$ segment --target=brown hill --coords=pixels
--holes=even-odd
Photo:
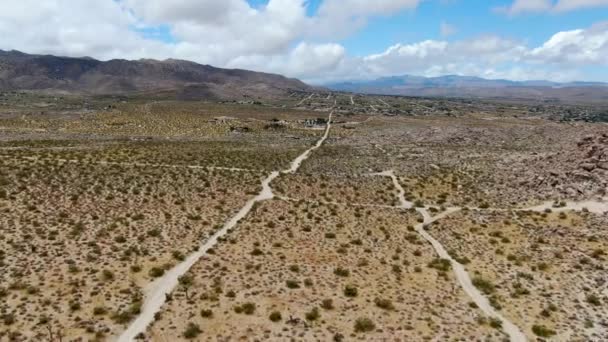
[[[249,97],[269,97],[282,96],[292,90],[306,91],[313,88],[298,80],[278,75],[235,69],[223,69],[187,61],[170,59],[162,61],[144,59],[135,61],[119,60],[101,61],[86,57],[81,58],[61,57],[46,55],[31,55],[16,51],[0,51],[0,91],[25,90],[61,91],[74,93],[101,94],[172,93],[181,98],[206,98],[211,97],[223,99]]]

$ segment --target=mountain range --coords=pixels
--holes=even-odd
[[[78,58],[28,54],[17,51],[0,51],[0,91],[19,90],[32,90],[92,94],[171,94],[180,99],[194,99],[207,98],[230,99],[249,97],[256,98],[281,97],[294,90],[305,91],[312,89],[308,84],[279,75],[236,69],[223,69],[182,60],[169,59],[162,61],[146,59],[132,61],[119,59],[107,61],[101,61],[87,57]]]
[[[325,85],[332,90],[368,94],[398,95],[411,96],[433,96],[514,99],[571,102],[605,102],[608,98],[608,83],[592,82],[578,82],[562,83],[547,81],[526,81],[492,80],[476,77],[451,75],[436,77],[406,76],[385,77],[373,80],[361,81],[352,81]]]
[[[150,59],[131,60],[118,59],[102,61],[87,57],[78,58],[27,54],[20,51],[0,51],[0,91],[26,90],[97,95],[119,95],[140,94],[154,96],[166,96],[182,100],[195,99],[257,99],[282,98],[294,91],[312,92],[321,90],[308,85],[299,80],[279,75],[238,69],[224,69],[183,60],[169,59],[161,61]],[[542,101],[547,102],[608,103],[608,83],[590,82],[580,82],[562,83],[546,81],[527,81],[491,80],[475,77],[450,75],[430,78],[407,75],[381,78],[374,80],[345,82],[326,85],[326,89],[356,93],[389,95],[451,97]]]

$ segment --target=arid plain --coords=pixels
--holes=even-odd
[[[563,114],[585,112],[585,108],[477,101],[294,92],[287,98],[265,101],[216,102],[156,100],[134,97],[81,97],[8,92],[0,96],[0,341],[82,341],[97,340],[322,341],[501,341],[506,340],[597,341],[608,340],[608,193],[608,124]]]

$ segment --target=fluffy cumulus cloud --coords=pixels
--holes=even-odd
[[[403,74],[434,76],[444,74],[455,74],[514,79],[547,78],[557,80],[577,78],[577,69],[594,65],[606,67],[608,63],[608,23],[600,23],[591,27],[557,33],[538,46],[530,46],[525,42],[494,35],[486,35],[464,40],[446,40],[457,29],[444,22],[439,28],[444,38],[396,44],[379,53],[353,58],[338,41],[343,37],[351,35],[371,18],[415,9],[422,0],[323,0],[314,15],[307,14],[307,0],[270,0],[264,5],[253,7],[245,0],[90,0],[2,1],[2,8],[0,15],[0,49],[15,49],[27,52],[74,56],[90,56],[101,59],[178,58],[224,67],[249,69],[279,73],[313,82],[322,82]],[[535,11],[567,11],[572,9],[607,5],[607,0],[517,0],[506,10],[513,14]],[[158,39],[144,32],[161,32],[165,39]]]
[[[544,63],[548,62],[567,65],[608,65],[608,22],[595,25],[588,29],[584,30],[580,29],[569,31],[565,31],[557,33],[541,46],[536,48],[529,52],[528,57],[530,57]]]
[[[23,50],[28,52],[47,53],[75,56],[90,55],[102,58],[120,57],[129,58],[141,55],[160,56],[166,48],[160,43],[143,39],[135,32],[128,28],[136,22],[133,16],[123,9],[121,4],[111,1],[89,1],[51,0],[41,2],[34,0],[21,0],[19,1],[3,1],[0,13],[0,32],[2,48]]]
[[[334,36],[345,36],[362,27],[366,24],[368,18],[378,16],[387,16],[403,10],[411,10],[416,8],[422,0],[324,0],[321,4],[318,10],[317,16],[311,20],[310,32],[316,35],[325,36],[329,35]]]
[[[582,66],[593,66],[604,67],[608,66],[608,22],[598,24],[586,29],[558,32],[538,47],[529,47],[525,43],[496,36],[484,36],[473,39],[450,42],[446,41],[431,40],[410,44],[398,44],[390,47],[382,53],[364,57],[359,63],[363,66],[358,69],[367,77],[385,76],[410,73],[428,76],[435,76],[445,74],[475,75],[490,78],[505,78],[517,80],[546,79],[565,81],[574,79],[582,76],[576,71]]]
[[[510,6],[497,8],[498,12],[503,12],[511,15],[515,15],[523,13],[542,12],[553,12],[557,13],[597,7],[608,7],[608,0],[515,0]]]

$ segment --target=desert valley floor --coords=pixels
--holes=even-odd
[[[505,103],[323,93],[296,93],[274,101],[208,102],[105,97],[93,98],[12,92],[0,94],[0,341],[304,341],[608,341],[608,124],[559,113],[588,113],[585,109]]]

